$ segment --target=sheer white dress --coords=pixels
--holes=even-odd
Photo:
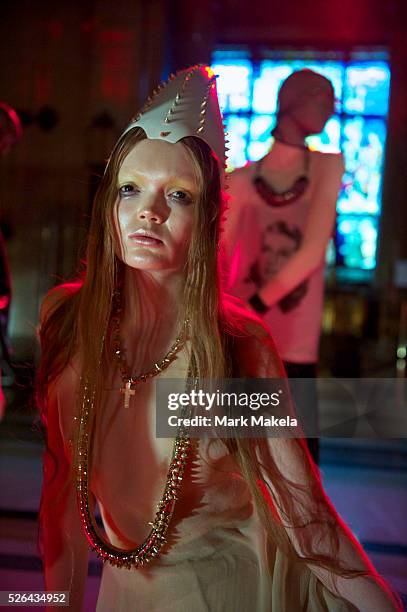
[[[323,612],[355,611],[355,607],[332,594],[308,567],[291,562],[277,547],[266,564],[266,537],[255,510],[249,490],[236,464],[220,440],[200,440],[192,454],[168,534],[168,546],[154,561],[142,568],[129,570],[104,564],[96,612],[248,612]],[[155,383],[151,381],[140,386],[128,409],[124,408],[119,374],[116,367],[106,382],[104,409],[95,440],[95,454],[91,474],[91,489],[98,503],[107,537],[116,546],[132,548],[141,543],[149,532],[148,522],[154,518],[157,503],[162,496],[174,440],[155,438]],[[61,431],[65,441],[72,437],[74,394],[78,379],[77,368],[72,365],[67,368],[56,384],[50,399],[57,401]],[[177,360],[160,376],[170,378],[184,378],[187,372],[188,354],[187,346],[179,354]]]

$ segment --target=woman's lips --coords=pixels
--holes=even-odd
[[[143,246],[149,246],[151,247],[160,246],[164,245],[162,241],[156,238],[139,234],[134,234],[129,237],[132,242],[138,245]]]

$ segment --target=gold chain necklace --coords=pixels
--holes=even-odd
[[[120,393],[124,394],[124,407],[128,409],[130,402],[130,397],[135,395],[135,389],[137,385],[145,382],[150,378],[157,376],[161,372],[169,367],[169,366],[176,358],[176,354],[181,350],[185,343],[185,329],[188,321],[184,322],[181,333],[177,338],[166,354],[160,361],[156,362],[150,370],[137,376],[131,376],[128,372],[128,368],[125,356],[125,351],[121,348],[120,335],[120,316],[122,311],[121,300],[121,293],[119,289],[115,294],[115,301],[116,305],[113,320],[114,329],[113,332],[113,340],[114,352],[118,361],[123,383],[123,387],[120,388]]]
[[[126,550],[107,543],[98,533],[96,522],[90,508],[89,501],[89,463],[91,436],[88,430],[89,412],[93,413],[95,392],[89,393],[89,385],[85,384],[79,427],[77,454],[78,465],[76,482],[78,507],[83,528],[90,547],[104,562],[108,562],[113,566],[129,568],[137,568],[149,562],[160,553],[162,547],[166,542],[165,536],[174,512],[175,504],[179,494],[187,461],[190,440],[187,430],[183,427],[178,428],[163,495],[157,506],[157,510],[154,521],[147,523],[152,526],[149,534],[140,546],[131,550]],[[183,415],[188,417],[192,414],[191,408],[187,407]]]

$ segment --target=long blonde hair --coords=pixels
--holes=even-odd
[[[47,425],[47,395],[50,384],[57,379],[74,355],[80,352],[82,367],[81,397],[84,391],[84,379],[95,395],[93,422],[97,419],[101,404],[98,389],[103,388],[102,381],[110,358],[104,348],[103,335],[109,333],[109,323],[112,312],[112,297],[124,265],[117,256],[113,211],[117,195],[117,177],[120,166],[129,152],[146,134],[136,127],[119,140],[112,153],[95,198],[86,255],[86,270],[80,279],[67,287],[63,297],[43,323],[40,333],[42,355],[37,378],[37,396],[43,422]],[[201,139],[190,137],[182,140],[193,161],[201,187],[199,199],[195,208],[194,226],[185,269],[185,282],[180,319],[188,318],[190,322],[191,360],[195,377],[200,380],[245,376],[244,365],[239,365],[234,357],[234,323],[229,318],[223,302],[220,281],[218,249],[222,216],[225,209],[217,163],[207,145]],[[337,517],[326,503],[318,475],[312,466],[303,439],[293,441],[302,457],[309,479],[301,485],[290,482],[278,468],[270,452],[266,440],[235,438],[222,441],[235,459],[250,490],[259,515],[266,532],[270,550],[276,546],[283,550],[289,558],[299,563],[309,563],[329,569],[335,574],[345,576],[362,575],[366,572],[343,566],[336,557],[339,546],[337,530]],[[303,526],[304,507],[308,504],[307,513],[310,523],[318,523],[329,541],[332,554],[324,556],[313,550],[314,541],[309,537],[301,540],[301,551],[296,551],[287,534],[286,526]],[[75,478],[73,463],[70,477]]]

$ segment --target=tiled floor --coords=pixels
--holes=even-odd
[[[326,491],[340,514],[363,544],[366,551],[381,574],[385,576],[407,603],[407,441],[343,440],[322,440],[321,470]],[[36,590],[44,588],[36,544],[37,531],[36,520],[41,480],[41,445],[39,435],[31,426],[31,417],[25,411],[10,414],[0,426],[0,495],[0,590]],[[87,585],[84,611],[89,612],[95,610],[100,578],[100,564],[92,557]],[[26,610],[38,610],[42,608],[26,606]]]

